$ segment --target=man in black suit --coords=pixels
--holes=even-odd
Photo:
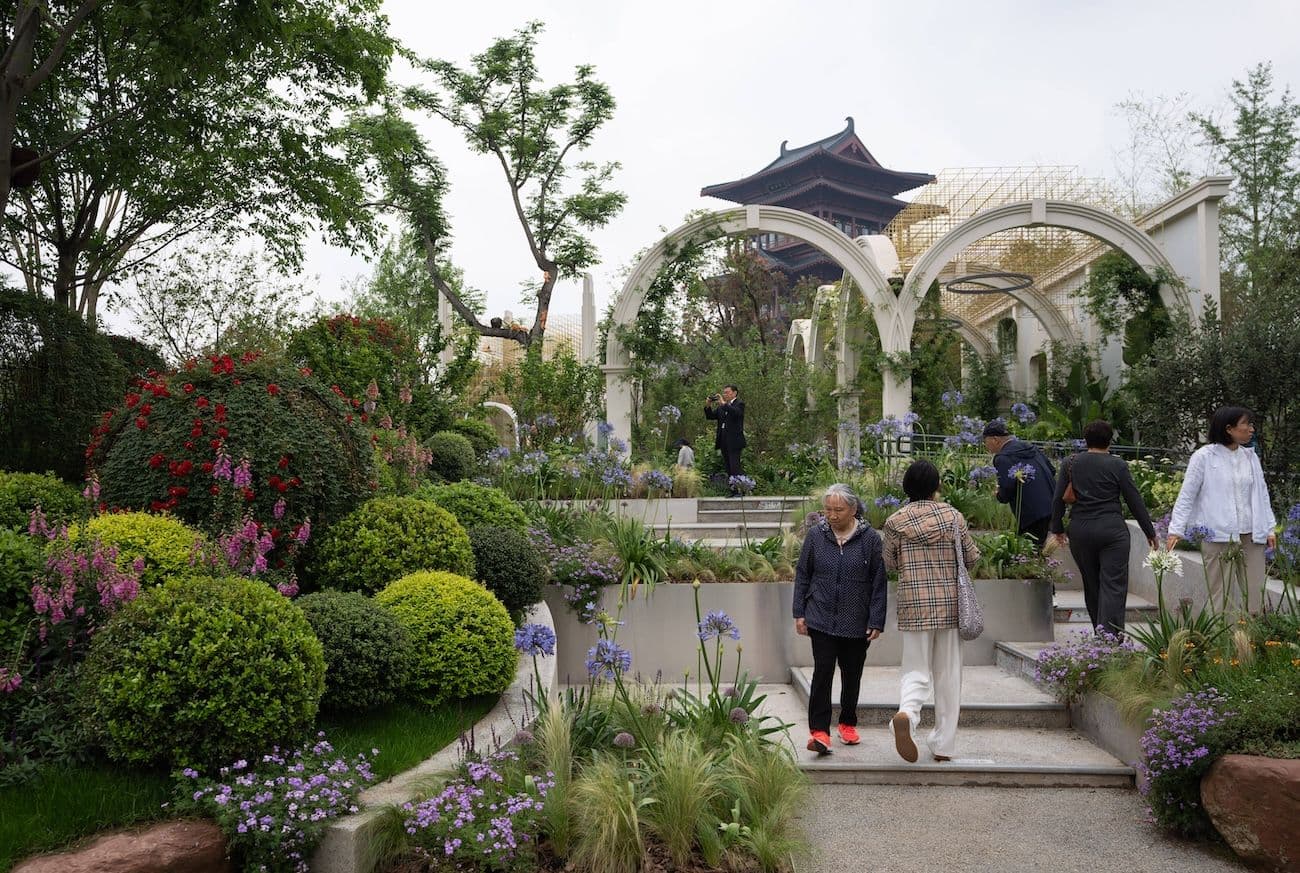
[[[721,452],[726,470],[729,478],[742,475],[741,460],[741,452],[746,445],[746,441],[743,430],[744,424],[744,402],[738,398],[738,389],[735,385],[727,384],[719,395],[711,395],[706,402],[705,417],[716,421],[715,447]],[[732,485],[731,496],[738,496],[740,492]]]

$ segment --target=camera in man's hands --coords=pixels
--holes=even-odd
[[[718,393],[714,393],[709,395],[708,400],[716,402],[721,400],[721,395]]]

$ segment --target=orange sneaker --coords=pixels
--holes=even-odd
[[[855,726],[840,723],[837,727],[837,732],[842,743],[846,745],[856,745],[860,743],[860,736]]]
[[[807,750],[815,752],[820,755],[829,755],[831,752],[831,739],[828,733],[821,731],[813,731],[807,744]]]

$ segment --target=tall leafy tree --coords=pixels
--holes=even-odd
[[[36,186],[9,205],[2,260],[21,270],[31,293],[47,293],[94,324],[103,289],[148,264],[165,247],[195,230],[253,232],[262,238],[281,267],[299,263],[303,235],[319,228],[334,242],[349,244],[372,237],[356,169],[341,147],[346,116],[381,94],[393,48],[377,0],[291,0],[275,3],[138,3],[107,3],[72,35],[62,64],[17,111],[16,137],[24,143],[64,144],[56,158],[44,166]]]
[[[427,80],[402,92],[404,107],[434,115],[453,126],[473,151],[492,157],[500,166],[509,196],[539,277],[526,284],[537,308],[530,328],[495,323],[486,324],[443,275],[451,228],[441,203],[448,184],[443,169],[416,130],[397,108],[357,120],[356,131],[371,153],[376,179],[385,190],[379,202],[402,215],[425,258],[430,279],[465,322],[481,335],[511,339],[528,348],[544,336],[554,285],[559,279],[576,277],[597,261],[597,252],[587,233],[608,223],[623,207],[626,196],[610,187],[617,163],[598,164],[576,159],[612,115],[615,103],[607,86],[596,79],[591,65],[577,66],[573,81],[545,88],[537,66],[534,47],[543,25],[534,21],[507,38],[497,40],[463,69],[450,61],[409,58]]]

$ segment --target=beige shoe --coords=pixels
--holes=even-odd
[[[909,716],[905,712],[899,711],[891,720],[891,724],[894,734],[896,749],[901,757],[908,763],[916,763],[918,759],[918,749],[911,735],[911,725]]]

